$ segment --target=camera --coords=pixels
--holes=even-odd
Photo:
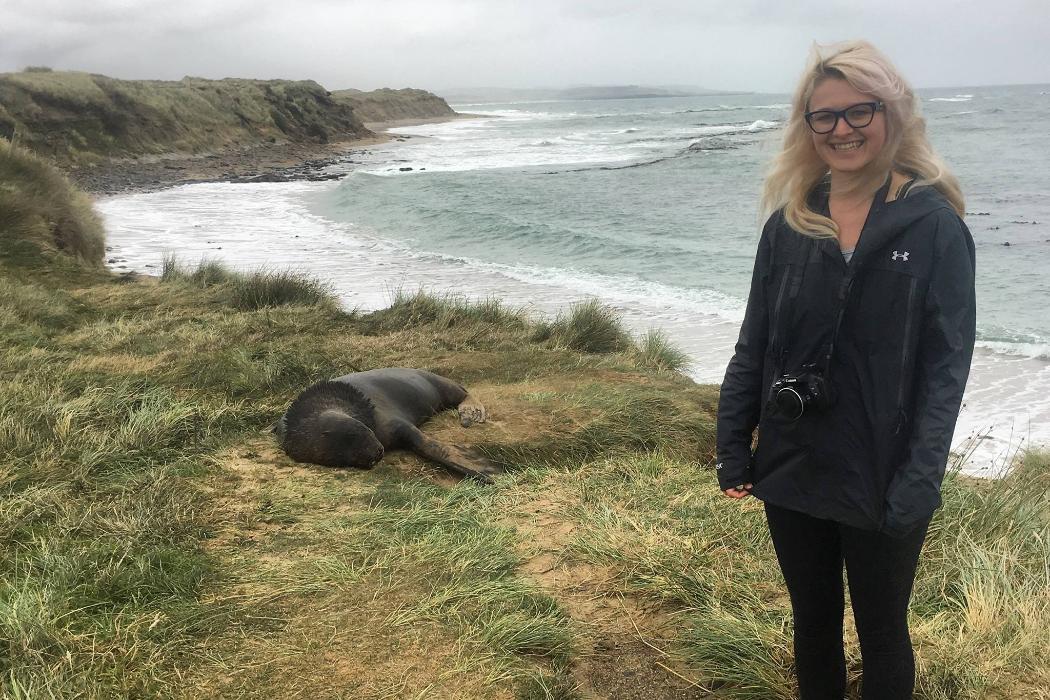
[[[807,410],[816,411],[826,410],[834,404],[834,398],[831,386],[825,376],[812,365],[804,365],[798,373],[785,373],[774,381],[771,387],[769,403],[774,412],[788,421],[798,420]]]

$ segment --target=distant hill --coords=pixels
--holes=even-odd
[[[322,86],[312,81],[184,78],[178,81],[120,80],[90,73],[37,70],[0,75],[0,136],[63,164],[91,163],[106,158],[172,153],[189,154],[243,148],[266,143],[324,143],[372,135],[348,104],[337,100]]]
[[[560,100],[591,100],[681,97],[703,95],[742,94],[724,91],[710,90],[698,87],[678,86],[613,85],[615,86],[579,86],[555,89],[551,88],[454,88],[441,91],[448,102],[464,104],[484,102],[502,102]]]
[[[455,116],[456,113],[443,98],[424,90],[408,88],[396,89],[384,88],[368,92],[351,89],[332,91],[331,96],[337,101],[351,106],[356,116],[365,124],[413,119],[429,119]]]

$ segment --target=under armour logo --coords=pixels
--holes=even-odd
[[[894,250],[892,254],[892,260],[895,261],[901,259],[906,262],[908,261],[909,254],[908,250],[902,253],[897,252],[899,251]]]

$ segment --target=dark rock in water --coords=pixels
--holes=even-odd
[[[411,167],[400,167],[399,170],[400,171],[404,172],[407,171],[411,171],[414,169]]]
[[[986,216],[990,215],[989,212],[966,212],[966,215],[981,216]]]
[[[1011,246],[1011,243],[1008,241],[1002,243],[1003,246],[1007,247]]]

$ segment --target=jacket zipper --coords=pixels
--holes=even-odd
[[[898,420],[895,434],[902,430],[907,420],[906,412],[904,410],[904,402],[905,380],[907,376],[907,365],[909,357],[909,350],[912,321],[914,311],[913,306],[914,297],[917,285],[917,278],[912,277],[910,282],[907,300],[907,310],[902,347],[900,375],[897,398]]]

